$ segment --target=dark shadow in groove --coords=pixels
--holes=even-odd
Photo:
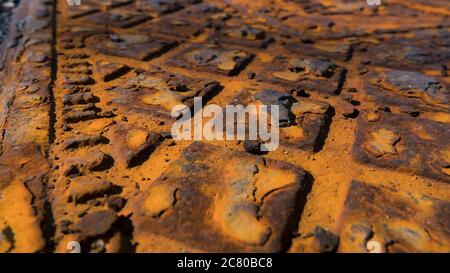
[[[352,59],[353,58],[354,48],[353,46],[350,46],[350,48],[348,52],[346,58],[345,56],[345,61],[348,61]]]
[[[243,61],[240,66],[237,67],[232,70],[228,73],[228,76],[236,76],[240,74],[241,72],[245,70],[248,65],[252,62],[255,57],[253,54],[251,57],[246,60]]]
[[[302,202],[297,202],[295,208],[294,206],[293,211],[288,220],[288,222],[284,231],[281,235],[281,252],[283,253],[287,252],[290,248],[292,244],[294,237],[293,232],[297,232],[303,211],[306,203],[307,197],[311,190],[314,179],[312,175],[305,171],[306,175],[305,176],[305,184],[304,182],[305,187],[298,192],[296,196],[295,200],[299,200]]]
[[[96,166],[92,168],[91,167],[91,171],[104,171],[110,169],[114,164],[114,160],[111,156],[107,155],[106,154],[103,160],[100,165]]]
[[[163,46],[159,51],[151,53],[145,57],[144,57],[142,61],[149,61],[155,58],[157,58],[161,56],[167,52],[180,45],[179,44],[178,42],[174,42],[172,43],[168,43]]]
[[[120,253],[132,253],[136,252],[136,245],[132,243],[133,241],[133,234],[134,228],[132,223],[130,219],[122,217],[116,223],[116,225],[120,225],[119,227],[121,230],[122,237],[121,238],[121,246],[119,250]]]
[[[81,198],[78,199],[74,201],[70,195],[67,202],[73,202],[73,201],[77,204],[84,204],[93,199],[105,197],[103,196],[108,195],[117,195],[121,193],[122,193],[122,187],[115,185],[113,185],[110,189],[92,193],[90,194],[85,195]]]
[[[48,89],[49,95],[49,143],[53,144],[56,137],[56,131],[55,127],[56,121],[56,107],[54,91],[57,75],[57,53],[56,49],[57,29],[57,0],[55,0],[49,3],[51,11],[51,22],[52,40],[51,40],[50,81]],[[52,209],[52,203],[48,200],[49,196],[47,194],[49,190],[48,187],[48,182],[49,178],[45,177],[41,182],[43,198],[44,199],[43,210],[43,218],[40,225],[45,241],[45,247],[40,251],[47,253],[56,251],[55,250],[56,245],[54,239],[56,232],[55,220]]]
[[[158,145],[156,144],[157,145],[152,145],[138,153],[137,155],[130,160],[129,166],[130,168],[142,165],[143,164],[148,160],[150,156],[154,151]]]
[[[4,230],[3,228],[3,234],[8,242],[12,243],[11,244],[10,248],[5,252],[8,253],[15,248],[15,243],[14,234],[12,230],[8,225]]]

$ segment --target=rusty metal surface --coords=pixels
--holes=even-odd
[[[68,252],[67,243],[78,241],[85,252],[369,252],[368,243],[379,242],[381,252],[450,252],[450,82],[447,71],[450,66],[450,7],[448,1],[394,0],[376,7],[369,6],[365,1],[298,0],[250,1],[226,0],[82,0],[82,6],[68,6],[66,1],[33,0],[20,2],[8,15],[8,25],[0,38],[0,243],[0,252]],[[170,116],[174,106],[183,103],[192,110],[195,97],[202,97],[203,104],[231,105],[267,104],[280,106],[280,146],[276,151],[263,152],[258,141],[218,140],[178,141],[171,138],[170,131],[175,119]]]

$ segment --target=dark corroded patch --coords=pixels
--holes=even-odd
[[[253,58],[253,54],[237,49],[227,49],[212,45],[203,46],[201,45],[195,44],[183,50],[183,51],[168,61],[168,64],[187,68],[191,68],[196,70],[227,75],[230,76],[238,74]]]
[[[334,63],[328,61],[310,58],[304,58],[293,56],[278,55],[269,62],[264,62],[259,66],[261,71],[257,71],[257,80],[259,81],[268,82],[293,89],[302,89],[308,92],[316,92],[328,95],[334,95],[339,92],[344,80],[345,74],[345,70]]]
[[[328,130],[329,120],[331,113],[329,104],[321,101],[299,97],[295,97],[287,93],[284,93],[269,89],[247,89],[241,91],[233,100],[233,104],[248,105],[279,105],[280,144],[284,146],[309,151],[316,151],[320,150]]]
[[[110,230],[117,219],[114,211],[110,210],[106,210],[102,211],[98,211],[90,213],[84,216],[77,225],[77,227],[81,234],[79,238],[83,239],[104,234]]]

